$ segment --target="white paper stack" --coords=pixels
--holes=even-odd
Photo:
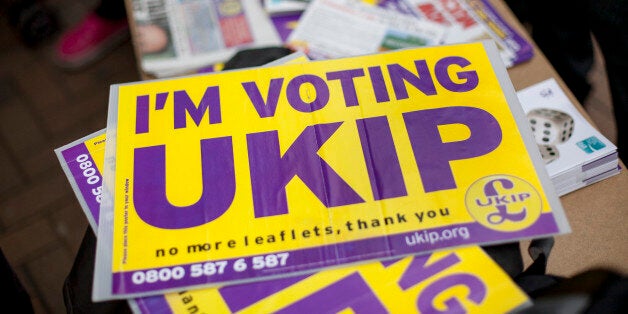
[[[549,79],[517,92],[518,97],[531,125],[535,138],[549,174],[559,195],[564,195],[578,189],[589,185],[619,173],[620,169],[616,146],[596,129],[577,109],[554,79]]]

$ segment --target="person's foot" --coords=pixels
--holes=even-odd
[[[117,46],[129,38],[129,32],[128,23],[126,19],[112,21],[104,19],[94,13],[90,13],[78,24],[64,33],[57,43],[53,56],[55,63],[64,68],[69,69],[77,69],[88,65],[96,61]]]

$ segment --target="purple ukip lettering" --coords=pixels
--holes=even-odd
[[[415,87],[424,94],[429,96],[437,94],[436,88],[431,75],[427,64],[425,60],[415,60],[415,66],[417,74],[405,68],[398,64],[392,64],[388,65],[388,70],[395,95],[398,100],[410,98],[405,83],[406,82]],[[434,75],[441,86],[450,91],[455,92],[466,92],[474,89],[479,84],[479,79],[476,71],[461,71],[456,73],[458,79],[462,81],[461,83],[455,83],[451,78],[449,72],[449,68],[454,65],[464,68],[471,64],[468,60],[461,57],[454,56],[443,58],[437,61],[434,67]]]
[[[276,312],[277,314],[300,313],[336,313],[350,308],[354,313],[389,313],[359,273],[354,273],[306,297],[301,299],[290,305]]]
[[[136,97],[136,128],[135,133],[140,134],[149,132],[150,95],[140,95]],[[162,93],[156,93],[156,99],[155,110],[161,110],[165,108],[165,103],[168,97],[169,93],[167,91]]]
[[[327,208],[365,202],[354,189],[318,154],[319,149],[337,130],[342,122],[308,126],[281,156],[277,130],[247,134],[247,144],[255,217],[288,214],[286,186],[296,175]],[[234,159],[231,138],[201,139],[203,193],[195,204],[180,207],[170,204],[166,195],[166,146],[162,145],[135,149],[134,199],[138,213],[148,224],[164,228],[185,228],[204,224],[221,216],[229,207],[235,195]],[[449,162],[485,155],[498,147],[502,136],[499,124],[489,112],[473,107],[449,107],[405,112],[403,116],[425,192],[431,192],[457,187]],[[408,195],[387,118],[383,116],[355,120],[374,199],[379,200]],[[174,91],[174,129],[187,127],[188,115],[198,127],[207,112],[209,124],[222,123],[219,86],[208,86],[197,105],[184,90]],[[305,113],[322,109],[330,101],[330,90],[325,79],[315,75],[303,74],[290,80],[285,87],[285,97],[292,108]],[[399,99],[409,98],[406,82],[426,95],[436,95],[436,87],[425,60],[415,60],[415,72],[396,64],[386,66],[395,97]],[[470,61],[460,57],[445,57],[436,62],[434,70],[436,81],[449,91],[462,92],[475,88],[479,82],[475,71],[458,71],[456,83],[450,78],[451,66],[466,68]],[[243,87],[258,114],[262,118],[274,116],[284,87],[284,78],[270,79],[265,101],[255,81],[243,82]],[[359,106],[355,82],[366,75],[361,68],[327,72],[327,81],[337,80],[340,84],[346,107]],[[149,132],[150,95],[139,95],[136,100],[136,134]],[[455,142],[442,142],[438,125],[461,124],[470,128],[470,138]],[[378,103],[390,100],[381,67],[368,67],[368,74]],[[156,102],[154,110],[163,110],[169,92],[162,92],[155,95]],[[304,83],[313,87],[314,95],[300,93]]]
[[[242,85],[252,103],[260,118],[274,117],[281,92],[284,79],[282,78],[272,78],[270,84],[265,102],[255,81],[247,82],[243,82]]]
[[[286,94],[289,104],[296,110],[302,112],[313,112],[321,109],[325,107],[329,101],[330,95],[329,89],[325,81],[316,75],[305,74],[293,78],[288,84],[286,88]],[[309,84],[315,89],[315,96],[311,99],[303,100],[300,91],[302,85],[307,83]],[[313,96],[308,94],[307,96],[311,97]]]
[[[486,288],[483,282],[475,276],[468,274],[451,274],[436,280],[423,289],[417,300],[417,307],[421,313],[440,313],[433,305],[434,299],[442,292],[454,286],[463,285],[468,287],[469,292],[468,299],[479,305],[485,298],[487,293]],[[435,276],[456,265],[461,262],[460,258],[453,252],[441,258],[428,264],[428,262],[433,255],[419,256],[415,256],[410,263],[399,279],[398,284],[403,290],[407,290],[417,285],[426,280]],[[454,298],[450,298],[444,301],[447,313],[465,313],[464,308],[460,302]],[[395,262],[383,263],[386,267]]]
[[[174,129],[186,128],[187,122],[186,113],[189,114],[197,126],[199,126],[204,115],[208,110],[209,120],[209,124],[217,124],[222,122],[221,113],[219,91],[218,86],[208,86],[197,107],[193,102],[185,90],[174,91]]]
[[[274,294],[279,292],[309,277],[311,274],[306,275],[292,276],[242,284],[225,285],[219,288],[219,291],[223,299],[231,311],[235,313]]]
[[[375,200],[380,200],[408,195],[406,189],[401,168],[395,148],[387,117],[383,116],[356,120],[363,153],[371,185],[371,189]]]
[[[332,72],[327,73],[327,80],[339,80],[341,84],[342,89],[345,102],[345,106],[349,107],[354,106],[358,106],[359,104],[358,98],[356,93],[356,89],[354,83],[354,78],[364,76],[364,72],[363,69],[350,69],[352,70],[347,70]]]
[[[398,64],[392,64],[388,65],[388,69],[394,92],[397,100],[400,100],[409,98],[408,92],[405,86],[405,82],[407,82],[418,89],[426,95],[436,95],[436,91],[430,71],[425,60],[417,60],[414,62],[418,75]]]
[[[470,274],[462,274],[449,275],[439,279],[427,286],[419,296],[417,300],[417,307],[421,313],[466,313],[468,312],[460,301],[453,296],[443,301],[446,308],[444,310],[440,310],[433,304],[438,295],[451,288],[458,286],[466,286],[468,293],[466,299],[478,305],[487,297],[487,288],[483,282],[478,278]]]
[[[406,84],[411,85],[427,96],[432,96],[437,94],[434,78],[444,88],[453,92],[467,92],[477,87],[479,80],[476,71],[450,71],[451,67],[465,68],[471,65],[468,60],[458,56],[443,57],[435,63],[433,76],[430,68],[425,60],[414,60],[414,69],[408,69],[399,64],[393,63],[386,66],[391,85],[397,100],[408,99],[410,96]],[[285,97],[290,106],[297,111],[307,113],[322,109],[328,104],[331,97],[330,93],[336,91],[328,86],[329,81],[339,80],[341,93],[346,107],[359,106],[360,100],[357,93],[356,82],[366,75],[364,69],[358,68],[327,72],[325,78],[311,74],[303,74],[290,79],[285,88]],[[283,90],[284,78],[272,78],[269,84],[265,100],[259,87],[255,81],[242,82],[242,85],[250,101],[260,117],[264,118],[274,116]],[[367,67],[370,83],[377,103],[390,102],[390,97],[383,72],[380,66]],[[310,85],[314,92],[310,94],[303,95],[300,90],[304,84]],[[452,80],[452,75],[456,75],[457,81]]]
[[[434,69],[435,75],[439,83],[446,89],[453,92],[465,92],[473,90],[480,82],[476,71],[463,71],[457,72],[458,79],[465,82],[459,83],[452,82],[449,72],[449,67],[452,65],[456,65],[465,68],[471,64],[468,60],[457,56],[451,56],[439,60],[436,64]]]
[[[141,95],[136,97],[136,128],[135,133],[138,134],[147,133],[149,130],[149,111],[150,107],[149,106],[149,95]]]
[[[373,89],[374,95],[376,99],[377,103],[381,103],[390,101],[390,97],[387,89],[381,68],[377,66],[373,67],[369,67],[368,69],[371,82]]]
[[[164,229],[178,229],[194,227],[210,222],[221,216],[230,207],[235,194],[235,177],[231,137],[221,137],[201,140],[200,145],[203,189],[200,198],[196,203],[185,206],[177,206],[170,203],[166,194],[166,145],[160,145],[148,147],[136,148],[134,158],[134,171],[133,194],[135,208],[138,215],[144,222],[153,226]]]
[[[410,264],[404,272],[398,282],[399,287],[406,290],[439,273],[457,264],[462,260],[454,253],[449,253],[449,254],[428,265],[426,264],[432,255],[420,256],[415,256],[412,260]]]
[[[281,157],[277,130],[250,134],[247,135],[248,152],[255,218],[287,214],[288,208],[285,187],[293,177],[298,176],[303,182],[326,207],[332,207],[360,203],[364,201],[317,153],[320,148],[333,134],[342,123],[319,124],[307,127],[292,144]]]
[[[502,140],[502,133],[498,121],[488,112],[479,108],[457,106],[416,111],[404,113],[403,116],[425,192],[431,192],[456,188],[456,184],[450,164],[451,161],[472,158],[487,154],[497,148]],[[466,126],[470,131],[470,137],[464,140],[449,142],[443,142],[440,136],[438,125],[461,124]]]
[[[342,122],[307,126],[282,156],[277,131],[270,131],[248,134],[247,141],[251,184],[255,218],[288,214],[286,186],[296,175],[327,208],[365,202],[357,193],[317,152],[337,130]],[[164,228],[182,228],[201,225],[217,218],[225,212],[233,200],[235,189],[235,181],[231,138],[201,139],[203,194],[198,202],[190,206],[178,207],[168,203],[165,191],[165,145],[135,149],[135,202],[138,213],[147,223]],[[501,141],[501,130],[495,118],[486,111],[471,107],[448,107],[403,113],[405,124],[425,191],[430,192],[456,187],[449,161],[483,156],[495,149]],[[407,195],[402,173],[386,116],[356,120],[356,122],[374,199],[379,200]],[[459,123],[467,126],[471,132],[469,138],[461,141],[442,143],[437,125]],[[181,219],[171,219],[176,216],[186,216]]]

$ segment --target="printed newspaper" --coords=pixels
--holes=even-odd
[[[494,40],[498,47],[503,60],[507,67],[518,64],[531,58],[533,53],[532,45],[507,23],[488,0],[399,0],[408,2],[421,17],[449,27],[444,43],[451,43],[468,42],[489,39]]]
[[[328,267],[428,252],[462,245],[506,242],[569,232],[569,227],[520,106],[493,41],[410,49],[364,56],[115,85],[111,89],[103,179],[103,199],[100,210],[94,289],[94,300],[118,299],[159,294],[183,289],[256,281],[305,274]],[[197,267],[215,267],[213,274],[197,273]]]
[[[301,16],[296,28],[286,40],[286,44],[294,49],[304,51],[313,59],[345,57],[404,47],[471,42],[482,40],[493,40],[498,47],[502,58],[507,67],[529,60],[533,53],[532,45],[507,23],[487,0],[396,0],[364,1],[340,0],[313,0]]]
[[[300,18],[299,22],[286,41],[286,45],[295,50],[303,51],[311,58],[315,60],[337,58],[368,54],[389,50],[411,47],[430,46],[441,44],[448,28],[436,23],[381,7],[367,4],[360,1],[346,0],[313,0]]]
[[[194,0],[190,1],[170,0],[132,0],[132,13],[136,25],[134,29],[140,57],[141,67],[146,73],[159,77],[165,77],[189,73],[212,64],[226,61],[240,49],[279,45],[283,43],[259,1],[237,0]]]
[[[500,267],[477,246],[470,246],[446,251],[430,255],[407,257],[403,259],[323,270],[315,274],[251,283],[177,292],[128,300],[132,312],[145,314],[169,312],[174,313],[273,313],[278,311],[335,312],[348,308],[357,311],[367,309],[370,314],[379,310],[383,313],[396,313],[428,312],[438,309],[452,309],[456,306],[466,309],[468,313],[509,312],[529,305],[528,298]],[[100,195],[102,195],[100,172],[104,163],[105,129],[55,149],[56,153],[93,230],[97,233],[97,225]],[[211,266],[198,270],[204,273],[212,273]],[[470,293],[460,292],[460,287],[466,287]]]

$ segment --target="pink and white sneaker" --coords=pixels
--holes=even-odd
[[[64,33],[59,40],[56,45],[53,58],[55,63],[61,67],[68,69],[77,69],[88,65],[96,61],[117,46],[129,38],[129,32],[128,21],[125,19],[112,21],[100,17],[94,13],[90,13],[78,24]]]

